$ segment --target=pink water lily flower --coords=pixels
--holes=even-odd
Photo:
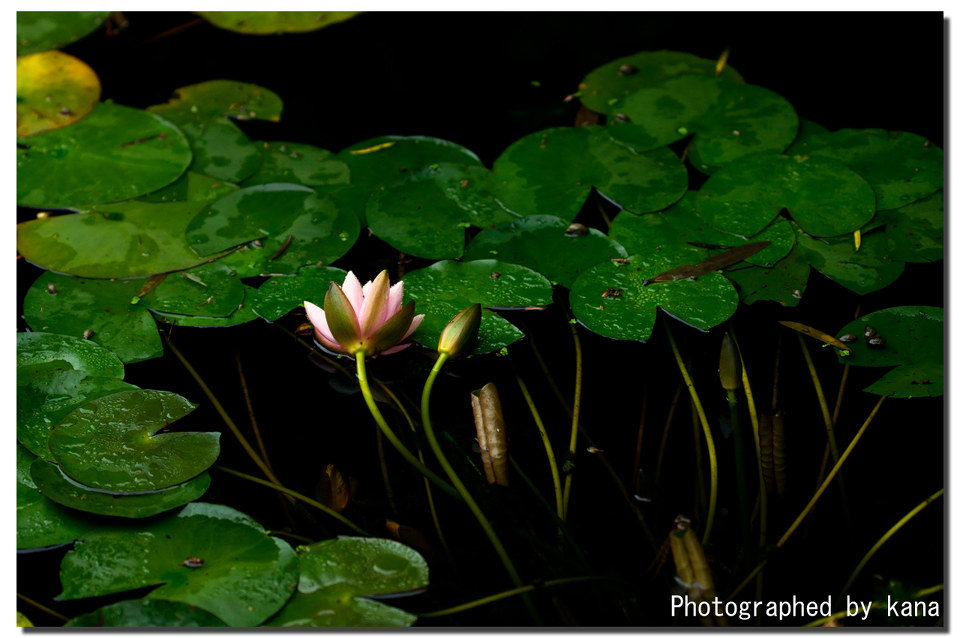
[[[362,285],[352,271],[347,274],[342,287],[331,281],[322,308],[308,301],[303,301],[308,318],[314,327],[317,339],[329,350],[348,355],[355,355],[361,351],[367,356],[395,353],[411,345],[402,342],[416,330],[424,318],[423,314],[415,315],[415,302],[402,305],[403,281],[390,285],[389,276],[384,269],[374,280]]]

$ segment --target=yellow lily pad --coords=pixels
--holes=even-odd
[[[95,72],[81,60],[58,51],[46,51],[17,58],[17,137],[23,137],[73,124],[87,115],[99,100],[101,89],[99,80]]]

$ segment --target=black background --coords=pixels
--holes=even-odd
[[[562,101],[593,67],[640,50],[675,49],[714,59],[729,47],[729,62],[749,81],[783,94],[802,116],[830,128],[882,128],[911,131],[943,146],[945,24],[941,13],[369,13],[313,33],[264,36],[234,34],[194,20],[194,14],[126,12],[129,27],[109,37],[103,29],[66,49],[99,73],[105,98],[137,108],[166,101],[179,86],[220,78],[256,83],[277,92],[286,103],[281,123],[241,122],[251,139],[301,141],[334,150],[380,134],[427,135],[448,139],[476,151],[488,167],[513,140],[539,129],[571,124],[579,104]],[[358,479],[357,504],[346,512],[379,533],[386,508],[372,423],[350,382],[317,369],[287,335],[259,323],[226,330],[177,329],[174,338],[243,428],[248,427],[234,357],[241,355],[267,447],[284,483],[311,494],[326,462]],[[845,469],[854,527],[846,532],[835,489],[768,568],[767,600],[796,594],[817,601],[838,590],[867,547],[910,508],[944,484],[943,405],[939,399],[889,401]],[[795,319],[833,333],[850,320],[859,304],[863,313],[894,305],[943,305],[944,264],[908,265],[900,281],[861,299],[814,272],[804,301],[794,310],[767,303],[742,308],[730,323],[741,337],[761,408],[768,404],[774,352],[782,337],[781,397],[790,429],[791,492],[771,509],[770,540],[779,536],[812,493],[824,443],[823,422],[794,335],[777,327],[776,320]],[[660,326],[649,344],[615,342],[580,331],[585,353],[583,422],[621,476],[629,480],[643,395],[648,401],[642,468],[649,474],[679,376]],[[580,455],[571,523],[595,570],[630,582],[626,616],[576,600],[578,590],[569,590],[564,614],[542,593],[535,598],[550,623],[669,625],[670,559],[659,574],[646,571],[653,558],[632,517],[596,461]],[[510,426],[512,451],[549,496],[542,448],[513,379],[514,368],[527,380],[559,449],[566,447],[569,426],[524,341],[511,348],[512,356],[457,363],[438,385],[434,408],[469,455],[472,427],[466,393],[493,379],[500,386]],[[736,566],[735,501],[729,439],[724,436],[726,408],[714,374],[722,329],[703,334],[671,321],[713,423],[721,455],[721,509],[715,549],[708,551],[721,597],[739,582],[749,565]],[[427,596],[398,602],[411,609],[434,609],[504,589],[509,585],[469,515],[444,501],[440,512],[458,548],[459,573],[432,562],[434,588]],[[875,586],[897,579],[913,590],[943,582],[942,508],[938,504],[913,521],[873,559],[854,591],[863,599],[877,594]],[[654,501],[645,507],[659,540],[665,538],[673,515],[694,513],[691,427],[688,402],[682,396],[660,486],[643,493]],[[518,480],[506,495],[484,490],[474,477],[470,486],[480,492],[527,578],[567,576],[566,562],[545,568],[528,548],[531,536],[552,530]],[[534,336],[569,401],[573,380],[573,350],[562,310],[510,316]],[[202,404],[184,428],[225,430],[199,390],[170,355],[163,359],[128,366],[128,380],[144,387],[177,391]],[[18,589],[70,615],[103,602],[57,603],[56,566],[64,549],[20,556]],[[289,525],[271,493],[217,473],[206,500],[231,504],[277,530]],[[418,528],[434,543],[419,481],[389,452],[401,513],[385,515]],[[878,377],[876,370],[853,368],[837,429],[842,448],[876,401],[860,390]],[[415,398],[429,362],[422,354],[410,352],[375,364],[373,372]],[[364,238],[339,264],[367,277],[386,266],[396,275],[396,253],[373,238]],[[527,622],[522,607],[509,602],[437,622],[505,626]],[[831,407],[842,370],[830,353],[811,346]],[[296,532],[317,539],[344,531],[298,511]],[[224,434],[222,464],[257,473],[229,436]],[[40,271],[21,260],[18,264],[19,299]],[[581,220],[596,225],[596,214],[586,208]],[[37,624],[51,619],[26,606]],[[19,219],[31,219],[36,211],[20,210]],[[288,317],[293,328],[303,317]]]

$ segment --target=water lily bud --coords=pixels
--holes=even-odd
[[[458,356],[477,333],[481,319],[481,307],[478,303],[470,306],[461,311],[449,322],[442,332],[439,342],[438,351],[451,357]]]
[[[734,343],[728,332],[724,337],[721,348],[719,367],[719,374],[722,387],[728,391],[734,391],[738,389],[740,385],[740,363],[737,351]]]

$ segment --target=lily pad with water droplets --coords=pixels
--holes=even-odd
[[[152,310],[160,312],[193,316],[216,317],[225,317],[231,315],[244,299],[244,286],[232,268],[220,262],[212,262],[186,270],[167,274],[155,288],[143,296],[140,302]]]
[[[758,86],[734,83],[703,75],[687,75],[668,80],[662,84],[636,91],[624,98],[620,113],[610,119],[607,129],[611,136],[626,143],[639,152],[662,146],[694,134],[690,150],[691,163],[701,171],[709,173],[743,156],[763,152],[780,152],[788,146],[797,135],[798,119],[793,107],[778,94]]]
[[[111,14],[107,11],[17,11],[17,55],[22,56],[37,52],[60,48],[84,37],[96,30]]]
[[[665,50],[657,51],[645,51],[611,61],[592,71],[586,76],[580,86],[579,95],[584,105],[594,111],[609,114],[620,112],[623,98],[638,90],[658,86],[675,77],[686,75],[699,75],[714,78],[717,74],[717,61],[698,57],[689,53]],[[731,81],[743,81],[733,66],[725,65],[720,73],[723,79]]]
[[[81,337],[87,334],[90,340],[109,349],[125,364],[163,356],[163,351],[156,325],[145,304],[132,304],[145,280],[119,280],[83,279],[47,272],[41,275],[27,291],[23,304],[24,319],[33,330]]]
[[[158,322],[185,327],[230,327],[256,320],[258,316],[253,310],[250,305],[257,293],[256,289],[243,285],[243,298],[239,306],[232,312],[226,316],[216,317],[161,312],[151,307],[152,314]]]
[[[875,214],[874,193],[869,184],[855,172],[834,159],[801,156],[755,155],[740,160],[724,168],[710,177],[700,190],[699,209],[701,216],[717,229],[745,237],[753,236],[764,228],[785,208],[804,231],[815,236],[834,236],[855,231],[869,221]]]
[[[403,253],[428,259],[445,259],[458,258],[463,254],[465,229],[471,226],[484,227],[517,219],[519,215],[505,208],[494,195],[491,174],[484,167],[469,165],[437,164],[421,170],[404,182],[376,191],[367,202],[366,220],[373,233]]]
[[[236,190],[238,186],[230,182],[212,177],[193,171],[188,171],[174,182],[163,188],[140,197],[138,201],[153,203],[197,202],[210,203]]]
[[[476,342],[469,354],[480,354],[496,351],[520,339],[524,334],[507,320],[492,312],[488,308],[519,308],[549,305],[552,301],[552,288],[550,282],[542,275],[523,266],[489,259],[465,262],[441,261],[428,267],[410,272],[403,278],[405,297],[416,301],[416,312],[425,314],[424,320],[411,338],[429,348],[435,349],[445,325],[459,312],[472,304],[480,303],[484,308]]]
[[[642,254],[669,246],[694,246],[707,249],[707,254],[715,254],[740,245],[762,241],[769,241],[770,245],[747,258],[747,263],[768,267],[788,255],[795,243],[795,234],[788,221],[778,217],[767,227],[755,235],[746,239],[732,234],[719,231],[708,224],[698,210],[698,191],[688,191],[680,201],[661,212],[637,216],[625,210],[616,216],[610,229],[610,236],[622,244],[627,251],[634,254]]]
[[[932,194],[943,187],[943,151],[921,136],[912,133],[871,129],[843,129],[835,132],[812,136],[794,148],[794,152],[815,157],[829,157],[842,162],[854,170],[868,181],[876,192],[878,210],[898,208]]]
[[[795,250],[789,255],[770,268],[750,266],[724,270],[724,275],[736,284],[739,289],[741,301],[749,305],[758,301],[767,300],[775,301],[784,306],[791,307],[798,305],[805,291],[810,272],[810,266],[799,258],[799,251]]]
[[[493,258],[501,261],[523,265],[545,276],[552,281],[569,287],[580,273],[603,260],[627,257],[627,251],[615,241],[595,229],[583,227],[583,232],[568,232],[568,223],[554,216],[542,215],[532,215],[484,230],[471,241],[466,250],[465,259],[474,260]]]
[[[42,495],[30,475],[30,468],[36,457],[20,445],[17,446],[17,549],[34,549],[68,543],[97,528],[95,523],[88,517],[74,513],[56,504]]]
[[[944,327],[942,308],[926,306],[900,306],[872,312],[851,322],[839,331],[837,335],[850,334],[856,335],[857,339],[848,345],[852,354],[842,359],[844,363],[856,366],[879,367],[896,366],[864,391],[899,398],[940,396],[944,393],[943,374]],[[872,326],[885,341],[881,348],[870,347],[864,334],[866,326]]]
[[[146,628],[169,627],[222,627],[226,626],[219,618],[199,608],[184,603],[144,598],[123,601],[102,607],[94,611],[74,617],[63,627],[131,627]]]
[[[17,137],[26,137],[48,130],[59,128],[75,123],[87,115],[98,101],[100,96],[100,82],[93,70],[79,59],[57,51],[47,51],[17,58]]]
[[[944,198],[943,191],[939,191],[931,196],[897,209],[879,212],[878,216],[886,225],[885,232],[888,242],[889,255],[892,259],[908,262],[934,262],[944,258]]]
[[[50,451],[65,473],[74,480],[91,488],[115,492],[140,492],[162,489],[183,483],[199,475],[213,464],[219,454],[219,432],[160,432],[191,412],[196,406],[180,396],[173,393],[152,390],[133,390],[113,394],[87,402],[75,410],[54,426],[49,441]]]
[[[188,246],[183,235],[189,223],[205,207],[203,202],[189,202],[163,204],[132,201],[96,207],[85,213],[61,215],[27,221],[18,225],[18,250],[25,259],[43,268],[83,277],[100,278],[118,278],[139,277],[188,268],[207,261],[209,257],[199,255]]]
[[[261,156],[261,164],[256,172],[244,180],[243,187],[262,184],[277,183],[290,183],[304,185],[315,189],[346,184],[350,182],[350,170],[346,163],[339,159],[333,152],[310,145],[290,142],[256,142]]]
[[[97,105],[85,118],[71,126],[39,133],[19,142],[17,150],[17,203],[21,206],[75,208],[135,198],[163,187],[177,179],[190,164],[192,156],[186,137],[170,123],[154,115],[135,109],[106,102]]]
[[[122,380],[124,376],[124,364],[111,351],[87,340],[77,337],[39,332],[17,333],[17,363],[18,373],[28,374],[46,373],[52,370],[74,370],[87,372],[92,375]]]
[[[302,269],[294,275],[272,277],[265,281],[256,292],[251,303],[252,310],[258,315],[271,322],[279,319],[302,304],[306,300],[321,306],[325,295],[331,281],[342,284],[347,273],[339,268],[310,266]]]
[[[662,251],[629,256],[628,263],[609,262],[601,263],[582,274],[574,283],[570,295],[571,308],[577,319],[593,332],[617,339],[644,341],[650,339],[657,316],[658,307],[679,320],[701,330],[706,330],[721,323],[734,314],[739,301],[736,288],[719,272],[708,273],[693,280],[688,279],[644,285],[644,282],[670,269],[684,264],[697,263],[696,252],[667,246]]]
[[[559,127],[532,133],[512,144],[496,161],[494,166],[495,192],[505,206],[522,215],[549,214],[571,222],[576,217],[593,188],[621,207],[639,214],[661,210],[678,200],[687,189],[688,181],[685,167],[670,149],[664,148],[638,154],[628,146],[615,140],[601,127]]]
[[[125,494],[95,490],[76,481],[66,475],[56,464],[39,459],[31,465],[31,477],[44,496],[64,507],[101,515],[138,519],[153,516],[184,505],[201,497],[210,485],[210,477],[207,472],[182,484],[151,492]]]
[[[380,595],[394,596],[412,593],[425,589],[430,581],[427,563],[417,552],[403,544],[388,539],[341,537],[297,549],[300,562],[300,577],[297,591],[280,613],[269,621],[268,625],[287,627],[369,627],[410,626],[416,619],[415,615],[365,597]]]
[[[860,250],[856,250],[852,235],[839,238],[815,238],[801,232],[797,234],[797,247],[799,260],[808,264],[839,284],[858,294],[863,295],[879,290],[893,283],[904,271],[904,263],[893,259],[889,254],[886,234],[882,230],[863,234]]]
[[[230,626],[241,627],[257,626],[278,611],[296,588],[298,571],[296,554],[285,541],[268,536],[264,528],[247,516],[225,506],[192,502],[175,515],[143,526],[118,529],[101,529],[86,535],[62,560],[60,574],[63,590],[59,598],[71,600],[123,592],[154,586],[145,598],[186,603],[212,613]]]
[[[452,142],[436,138],[420,136],[384,136],[370,139],[351,145],[338,153],[337,158],[348,165],[350,172],[350,183],[342,188],[340,200],[364,223],[367,201],[374,192],[403,182],[427,167],[446,163],[482,167],[479,159],[472,151]]]
[[[797,149],[808,139],[813,136],[830,132],[827,128],[815,122],[801,117],[799,120],[799,127],[797,135],[793,142],[782,154],[792,155],[803,154]]]
[[[293,273],[303,266],[319,262],[330,263],[346,253],[359,236],[360,226],[357,219],[331,198],[321,196],[308,187],[292,184],[269,184],[243,188],[217,201],[192,221],[187,228],[187,242],[199,254],[207,256],[259,239],[262,245],[255,252],[238,251],[226,258],[224,262],[240,270],[242,276],[265,273]]]
[[[216,26],[234,32],[259,35],[272,34],[310,32],[348,19],[359,13],[348,11],[323,11],[319,12],[299,11],[206,11],[198,13]]]
[[[253,174],[260,165],[260,154],[256,146],[231,120],[258,120],[279,121],[283,103],[276,94],[266,88],[251,84],[227,80],[214,80],[179,88],[170,102],[149,107],[148,111],[156,114],[179,126],[189,141],[194,154],[192,170],[220,179],[237,182]]]

